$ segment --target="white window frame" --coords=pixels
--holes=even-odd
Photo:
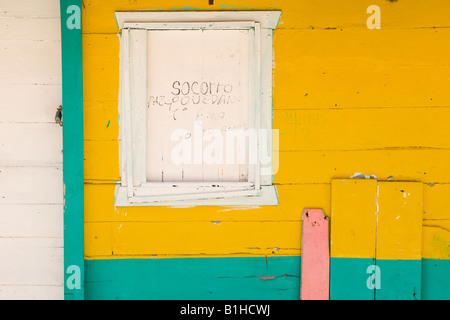
[[[116,20],[121,31],[120,46],[120,55],[121,59],[120,70],[119,116],[120,164],[121,180],[116,189],[115,206],[181,206],[204,205],[238,206],[259,205],[278,205],[278,199],[276,188],[272,183],[273,175],[262,175],[259,153],[262,143],[266,144],[264,150],[272,150],[272,102],[273,30],[277,26],[281,11],[219,11],[185,12],[138,11],[140,12],[116,12]],[[141,116],[146,113],[146,50],[134,50],[130,43],[139,42],[146,43],[146,34],[148,30],[193,30],[196,29],[249,29],[253,45],[250,54],[252,67],[249,118],[253,120],[251,124],[252,129],[267,131],[267,140],[257,142],[257,163],[249,166],[248,182],[146,182],[146,117]]]

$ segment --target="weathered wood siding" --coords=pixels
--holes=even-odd
[[[215,257],[266,257],[266,264],[276,257],[289,259],[301,255],[301,213],[304,208],[320,208],[330,217],[331,181],[366,175],[381,181],[416,181],[423,184],[422,298],[447,297],[443,285],[450,282],[448,275],[438,281],[437,276],[448,266],[450,237],[448,230],[450,215],[448,196],[450,192],[450,151],[448,122],[450,118],[450,31],[449,27],[450,5],[447,0],[415,1],[411,0],[389,1],[313,1],[222,1],[210,6],[206,0],[153,1],[85,0],[83,12],[85,144],[85,244],[89,283],[86,297],[114,296],[113,283],[139,260],[164,258]],[[274,128],[280,130],[280,164],[275,179],[280,201],[279,206],[239,208],[209,207],[176,208],[114,207],[115,182],[120,180],[118,128],[119,38],[114,12],[140,9],[177,10],[223,10],[276,9],[282,11],[281,21],[274,33]],[[266,277],[253,287],[266,289],[264,297],[298,298],[299,278],[294,289],[291,277],[280,277],[284,274],[294,275],[281,264],[276,267],[277,278],[248,263],[234,283],[238,288],[245,277]],[[381,29],[370,30],[367,26],[367,6],[378,4],[381,10]],[[105,263],[118,268],[109,275],[100,275],[97,267]],[[217,288],[209,290],[213,297],[231,297]],[[141,288],[143,297],[158,297],[158,293]],[[192,270],[198,261],[185,259],[186,270]],[[260,297],[256,289],[246,291],[245,297]],[[225,278],[233,272],[226,269],[213,276]],[[126,293],[117,291],[116,297],[127,297]],[[284,295],[278,295],[282,288],[286,290]],[[112,282],[103,288],[106,279]],[[192,277],[201,277],[193,271]]]
[[[63,299],[63,192],[62,169],[62,129],[54,120],[56,109],[61,103],[61,62],[59,0],[25,1],[0,0],[0,200],[0,299]]]

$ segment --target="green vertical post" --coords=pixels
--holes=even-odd
[[[62,71],[63,136],[63,169],[64,191],[64,296],[65,300],[84,300],[84,168],[83,163],[84,159],[83,150],[83,84],[82,61],[82,32],[81,23],[82,15],[81,10],[82,0],[60,0],[61,20]]]

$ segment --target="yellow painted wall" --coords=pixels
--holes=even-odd
[[[377,176],[378,180],[423,182],[423,258],[450,259],[450,116],[450,4],[448,0],[355,1],[351,0],[334,1],[278,0],[215,1],[216,5],[209,5],[207,0],[179,0],[173,1],[151,0],[84,0],[83,15],[85,177],[85,254],[87,259],[233,256],[300,255],[301,211],[305,208],[321,208],[330,215],[331,179],[349,178],[357,172]],[[275,178],[280,202],[279,206],[242,208],[212,207],[174,208],[152,207],[114,208],[115,182],[119,180],[118,133],[119,45],[118,31],[114,17],[114,11],[146,9],[190,10],[195,8],[208,10],[261,9],[278,9],[283,12],[280,24],[274,33],[274,128],[280,130],[280,168]],[[381,30],[369,30],[366,25],[368,6],[374,4],[381,8]]]

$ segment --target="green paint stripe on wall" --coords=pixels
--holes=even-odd
[[[422,300],[450,300],[450,260],[426,259],[422,259]]]
[[[136,300],[144,299],[149,300],[254,300],[298,300],[300,295],[300,256],[291,256],[289,257],[261,257],[213,258],[144,259],[92,260],[85,260],[86,278],[86,299],[107,300],[121,299]]]
[[[379,269],[380,274],[379,278],[380,286],[376,288],[375,296],[376,300],[421,300],[421,292],[422,260],[384,260],[377,259],[376,264]]]
[[[85,260],[86,280],[86,299],[110,300],[121,299],[138,300],[142,299],[157,300],[230,300],[299,300],[300,287],[300,256],[283,257],[252,257],[212,258],[146,259]],[[332,258],[331,272],[334,276],[331,281],[330,295],[332,299],[373,300],[375,296],[374,289],[367,288],[367,282],[372,272],[366,273],[367,267],[373,264],[373,259],[341,258]],[[388,284],[394,278],[398,285],[401,281],[412,283],[408,278],[415,275],[420,267],[420,260],[405,262],[384,260],[380,263],[381,277],[381,289],[377,290],[377,299],[420,299],[420,289],[413,289],[409,286],[405,287],[404,295],[399,295],[399,290],[392,290],[393,283]],[[442,260],[422,259],[422,275],[421,298],[425,300],[439,299],[444,300],[450,299],[450,260]],[[409,295],[413,290],[417,290],[415,298]]]
[[[367,282],[372,273],[369,268],[375,264],[375,258],[338,258],[332,257],[330,260],[330,300],[375,300],[375,290],[373,286],[368,287]]]

